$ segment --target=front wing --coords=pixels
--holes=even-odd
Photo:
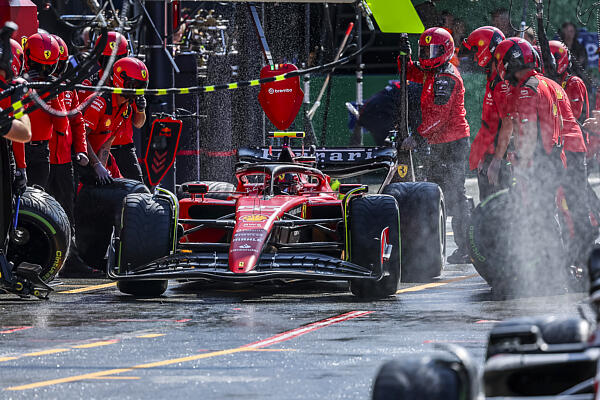
[[[115,266],[109,266],[109,277],[116,280],[190,279],[205,279],[218,281],[245,282],[257,282],[278,279],[337,280],[367,279],[376,281],[385,276],[384,269],[379,266],[373,271],[367,268],[333,257],[316,253],[265,253],[261,255],[258,263],[253,271],[246,273],[235,273],[229,270],[228,259],[228,254],[215,252],[197,253],[180,253],[162,258],[129,271],[125,274],[120,274]]]

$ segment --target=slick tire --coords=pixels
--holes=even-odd
[[[388,263],[388,274],[378,281],[366,280],[354,280],[350,282],[350,287],[353,294],[361,298],[383,298],[396,294],[401,275],[400,252],[400,239],[398,209],[397,203],[392,196],[382,195],[367,195],[351,199],[349,206],[349,213],[350,256],[351,262],[361,266],[370,268],[374,271],[379,271],[381,248],[381,232],[389,226],[389,240],[393,247],[390,259]]]
[[[389,184],[384,188],[383,193],[393,196],[398,204],[400,215],[400,229],[402,241],[402,282],[426,282],[441,274],[444,264],[446,249],[446,215],[443,192],[438,185],[430,182],[406,182]]]
[[[486,355],[486,360],[498,354],[518,354],[523,352],[519,350],[520,345],[528,348],[527,353],[544,352],[542,346],[549,345],[582,344],[588,341],[590,334],[590,324],[586,320],[575,317],[566,317],[545,316],[541,317],[520,317],[502,321],[494,325],[489,337]],[[507,336],[506,331],[514,332],[514,337]],[[536,344],[541,347],[536,348]]]
[[[168,255],[173,245],[174,222],[173,215],[173,206],[172,202],[164,198],[142,193],[128,195],[124,200],[122,217],[117,229],[120,240],[120,250],[118,254],[119,273],[124,273],[155,260]],[[139,281],[119,281],[117,285],[121,292],[140,297],[158,297],[166,291],[168,284],[168,280],[141,280]]]
[[[222,200],[226,200],[231,195],[228,193],[218,193],[221,192],[235,192],[236,188],[233,184],[227,182],[209,181],[194,181],[192,182],[187,182],[177,188],[177,195],[178,199],[189,198],[190,194],[182,191],[181,188],[183,185],[190,184],[204,184],[208,185],[208,192],[203,197],[208,198]]]
[[[74,210],[75,219],[76,245],[79,257],[89,266],[103,271],[106,265],[105,257],[113,229],[120,217],[124,198],[130,193],[149,193],[148,189],[143,183],[133,180],[119,178],[114,180],[111,184],[101,186],[91,185],[83,185],[77,197]]]
[[[69,252],[71,235],[71,230],[68,218],[65,212],[58,202],[51,196],[43,191],[28,186],[20,201],[17,230],[11,233],[8,247],[7,258],[17,266],[22,262],[26,262],[40,265],[42,269],[40,276],[43,281],[48,283],[55,277],[62,267]]]

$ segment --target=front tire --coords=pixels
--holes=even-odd
[[[171,201],[165,198],[142,193],[129,195],[125,198],[122,216],[118,229],[120,241],[120,250],[118,254],[118,263],[119,273],[125,273],[169,254],[173,245],[173,231],[175,222],[173,216],[173,205]],[[168,284],[168,280],[149,280],[131,281],[119,281],[117,285],[121,292],[140,297],[158,297],[166,291]]]
[[[397,203],[392,196],[382,195],[368,195],[350,199],[349,210],[350,258],[353,263],[361,266],[370,268],[375,271],[381,263],[381,232],[389,226],[389,242],[393,246],[391,256],[388,262],[389,267],[388,274],[378,281],[366,280],[354,280],[350,282],[350,288],[353,294],[361,298],[383,298],[396,294],[401,275],[400,256],[400,239],[398,209]]]
[[[71,230],[68,218],[64,210],[54,198],[45,192],[29,186],[21,197],[18,218],[17,229],[11,233],[7,255],[8,260],[13,262],[16,267],[22,262],[26,262],[40,265],[42,269],[39,275],[44,282],[48,283],[55,277],[62,267],[69,251],[71,236]]]

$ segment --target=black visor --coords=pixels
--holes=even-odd
[[[135,79],[128,79],[124,80],[124,88],[129,89],[143,89],[147,88],[148,83],[145,81],[143,81]]]
[[[442,45],[426,45],[424,46],[420,46],[419,49],[419,58],[422,59],[434,59],[443,56],[445,51],[444,50],[444,46]]]

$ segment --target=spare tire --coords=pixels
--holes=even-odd
[[[122,217],[117,227],[119,233],[120,243],[118,257],[119,274],[123,274],[130,270],[160,258],[168,255],[173,246],[173,238],[175,222],[173,216],[174,204],[169,200],[160,196],[141,193],[126,196],[123,206]],[[120,291],[124,293],[142,297],[153,297],[160,296],[167,288],[168,280],[142,280],[136,281],[128,280],[126,281],[118,281],[117,285]]]
[[[83,185],[77,197],[74,210],[76,236],[75,240],[78,254],[85,263],[92,267],[99,269],[105,269],[105,257],[113,229],[120,218],[124,198],[130,193],[149,193],[148,189],[144,184],[134,180],[118,178],[111,183],[103,186],[89,185]]]
[[[187,182],[177,187],[177,199],[189,198],[190,194],[182,191],[181,186],[191,184],[203,184],[208,185],[208,192],[204,196],[205,198],[209,198],[221,200],[227,200],[230,196],[232,192],[235,192],[236,188],[233,184],[227,182],[211,181],[195,181],[191,182]]]
[[[435,277],[440,275],[444,264],[446,247],[446,214],[442,190],[437,184],[429,182],[405,182],[388,184],[381,193],[391,195],[396,199],[400,213],[400,228],[402,248],[402,282],[421,282],[430,280]]]
[[[64,210],[54,198],[45,192],[29,186],[21,197],[18,215],[18,222],[17,229],[11,233],[7,254],[7,258],[17,266],[22,262],[26,262],[40,265],[42,269],[39,275],[42,280],[47,283],[53,279],[62,267],[69,251],[71,236],[71,230],[68,218]]]

